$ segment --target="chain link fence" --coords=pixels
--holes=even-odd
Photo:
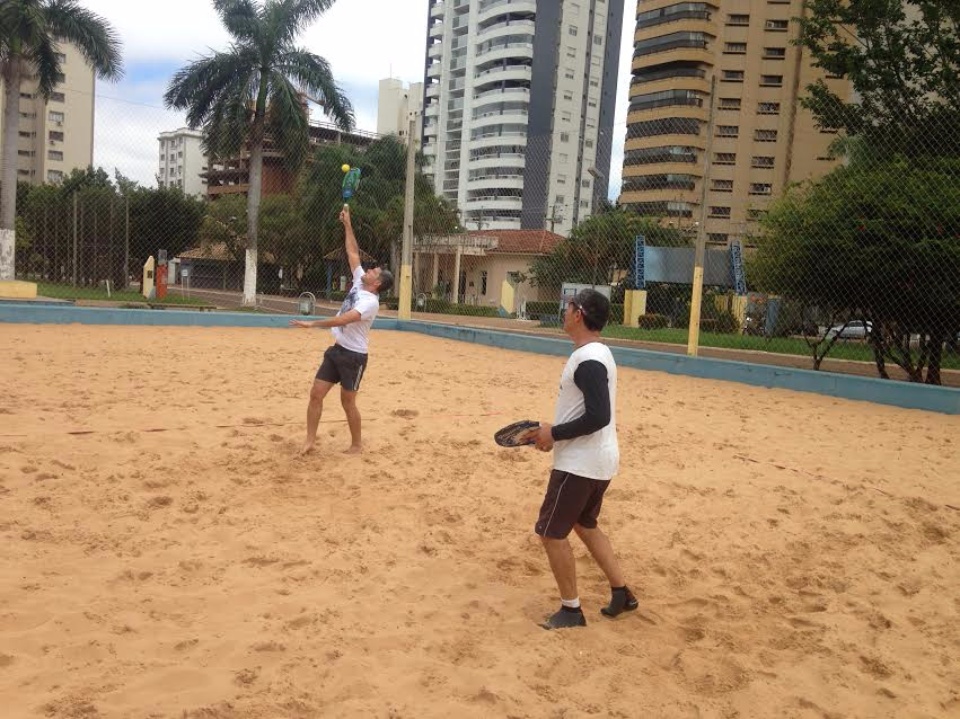
[[[839,139],[833,148],[842,162],[828,174],[787,188],[764,204],[757,221],[725,248],[709,244],[709,234],[694,216],[646,215],[596,199],[592,186],[567,180],[579,191],[558,192],[558,177],[546,153],[487,150],[442,164],[420,152],[415,174],[412,291],[414,313],[498,317],[517,328],[558,331],[564,297],[584,286],[596,286],[612,299],[612,316],[607,337],[680,352],[690,343],[697,242],[704,243],[704,286],[698,330],[700,352],[717,356],[953,385],[960,366],[960,161],[955,124],[946,116],[872,147],[861,139]],[[162,147],[157,184],[138,183],[99,169],[73,173],[57,185],[21,186],[18,201],[17,277],[37,281],[44,296],[232,308],[242,307],[248,237],[249,156],[202,160],[201,189],[194,197],[183,191],[184,164],[170,163],[171,147]],[[259,217],[257,303],[261,309],[296,312],[304,292],[332,311],[350,290],[339,217],[343,165],[362,168],[363,180],[351,207],[364,262],[400,269],[407,148],[398,138],[343,134],[317,124],[308,161],[294,172],[267,152]],[[532,176],[551,189],[548,202],[533,206],[523,194]],[[165,293],[158,292],[158,261],[166,259]],[[384,300],[386,309],[398,309],[397,290]],[[701,173],[710,173],[701,153]]]

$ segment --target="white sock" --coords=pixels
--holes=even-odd
[[[580,608],[581,604],[580,603],[579,596],[575,598],[570,600],[561,598],[561,602],[563,607],[574,609]]]

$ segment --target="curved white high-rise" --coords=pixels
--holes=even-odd
[[[564,234],[590,214],[607,193],[624,0],[430,0],[425,72],[423,148],[437,191],[457,204],[464,225],[470,229],[548,229]]]

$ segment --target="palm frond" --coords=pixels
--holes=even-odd
[[[300,168],[307,155],[309,142],[308,120],[305,106],[301,104],[301,98],[296,89],[282,73],[274,72],[270,78],[270,94],[266,128],[277,148],[282,152],[286,165],[292,169]]]
[[[116,32],[105,19],[81,6],[76,0],[50,0],[43,11],[51,34],[73,43],[99,78],[117,80],[123,77],[122,62],[122,45]]]
[[[304,49],[292,48],[279,56],[274,69],[292,80],[310,97],[321,104],[324,110],[342,130],[349,131],[354,128],[355,119],[353,106],[341,88],[336,83],[327,60]]]
[[[213,0],[214,7],[228,32],[238,40],[255,42],[259,41],[261,24],[256,5],[250,0]]]
[[[60,63],[57,57],[58,47],[50,36],[43,36],[28,57],[36,67],[38,78],[38,91],[45,99],[49,99],[60,77],[62,70]]]
[[[246,89],[224,95],[212,106],[208,121],[205,123],[203,143],[205,151],[211,158],[235,157],[240,151],[248,137],[252,115]]]
[[[257,73],[259,66],[257,54],[252,48],[245,46],[233,46],[230,52],[220,53],[195,61],[178,71],[171,80],[164,97],[165,104],[168,108],[188,111],[187,121],[190,128],[197,128],[207,121],[215,104],[232,94],[243,93],[247,101],[250,95],[245,93],[253,75]]]
[[[277,46],[282,47],[293,41],[308,25],[317,19],[333,5],[336,0],[268,0],[265,11],[273,16]]]

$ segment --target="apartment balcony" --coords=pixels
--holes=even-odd
[[[488,190],[498,190],[502,189],[515,190],[523,190],[524,184],[524,179],[522,175],[514,174],[470,179],[467,180],[467,187],[469,191]]]
[[[485,70],[477,74],[474,79],[474,85],[479,88],[484,86],[497,84],[507,81],[523,81],[530,82],[532,79],[532,67],[529,65],[518,65],[513,65],[499,66]]]
[[[494,47],[485,51],[477,51],[474,64],[479,65],[496,61],[518,59],[522,58],[532,60],[534,49],[533,41],[528,42],[516,42]]]
[[[479,31],[476,38],[478,42],[493,40],[499,37],[507,36],[517,34],[528,34],[532,36],[535,32],[536,24],[534,20],[512,20],[492,25],[484,29]]]
[[[477,19],[478,24],[483,24],[492,19],[501,15],[522,13],[527,12],[535,14],[537,9],[537,4],[536,0],[494,0],[481,4]]]
[[[493,194],[488,195],[466,200],[463,204],[464,211],[484,211],[507,210],[522,210],[523,201],[521,197],[504,197]]]

